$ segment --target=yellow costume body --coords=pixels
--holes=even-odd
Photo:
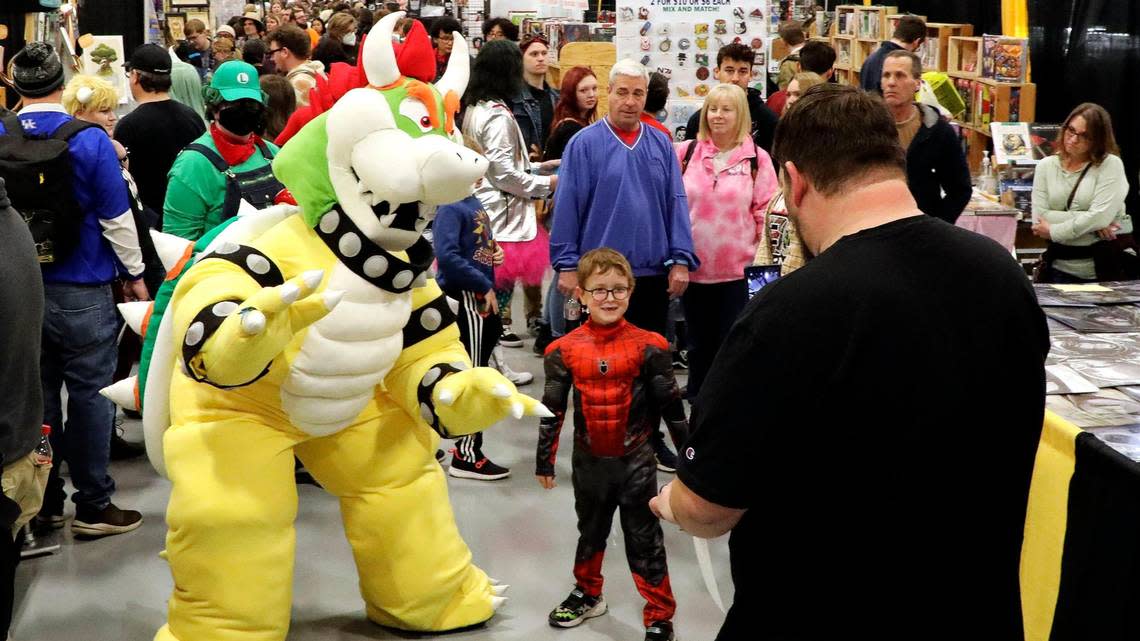
[[[453,520],[443,470],[433,457],[441,435],[454,437],[479,431],[506,417],[549,413],[492,368],[471,368],[448,301],[425,272],[432,256],[421,235],[437,205],[461,200],[487,168],[485,159],[455,143],[453,121],[443,105],[455,105],[466,83],[468,52],[458,35],[449,71],[434,87],[405,78],[395,69],[390,34],[399,12],[380,21],[364,48],[370,87],[353,90],[282,148],[273,169],[301,206],[239,220],[219,234],[181,276],[157,331],[148,330],[150,309],[122,308],[129,324],[155,340],[143,410],[151,459],[172,481],[166,550],[175,583],[167,624],[156,634],[159,641],[282,641],[287,635],[290,614],[297,506],[293,456],[339,501],[346,534],[353,550],[368,618],[377,623],[406,630],[443,631],[483,623],[505,599],[483,571],[475,566]],[[122,404],[138,405],[138,384],[127,381],[103,391]],[[170,237],[156,237],[156,246],[170,247]],[[190,256],[184,242],[172,255]]]

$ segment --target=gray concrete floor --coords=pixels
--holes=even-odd
[[[574,582],[570,573],[576,539],[576,526],[569,477],[570,428],[564,429],[558,471],[560,486],[547,493],[532,478],[537,422],[508,420],[487,432],[484,450],[497,463],[513,468],[511,478],[491,483],[449,478],[450,496],[460,528],[478,564],[493,577],[511,585],[509,602],[481,629],[446,636],[449,640],[556,640],[561,641],[634,640],[642,639],[641,599],[635,589],[627,567],[616,517],[604,570],[609,613],[570,631],[548,627],[546,614],[563,599]],[[170,488],[143,459],[112,465],[117,484],[116,505],[142,511],[145,523],[135,532],[95,541],[74,541],[66,528],[61,552],[24,562],[18,571],[16,607],[12,635],[16,641],[147,641],[163,623],[172,583],[167,564],[159,556],[164,544],[164,515]],[[294,597],[290,641],[368,640],[412,638],[368,623],[357,590],[355,570],[334,499],[317,487],[301,487]],[[679,605],[675,623],[679,638],[690,641],[713,638],[723,618],[701,580],[691,537],[666,523],[664,527],[672,585]],[[522,391],[541,397],[543,366],[527,347],[506,350],[510,367],[535,373],[536,379]],[[717,578],[725,602],[731,602],[732,586],[728,571],[727,538],[709,542]],[[127,438],[141,441],[141,425],[126,421]],[[672,475],[660,474],[661,483]]]

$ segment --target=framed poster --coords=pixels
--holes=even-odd
[[[81,58],[83,73],[94,75],[114,85],[118,91],[120,104],[126,104],[131,94],[127,82],[127,78],[124,69],[125,58],[123,39],[121,35],[101,35],[91,37],[90,45],[85,47]]]
[[[209,0],[170,0],[170,7],[201,7],[205,8],[209,6]]]
[[[170,37],[171,41],[176,43],[186,39],[185,30],[186,18],[186,14],[178,13],[166,13],[166,20],[167,30]]]
[[[207,10],[194,10],[185,12],[185,19],[188,21],[192,19],[197,19],[207,26],[207,28],[212,30],[212,25],[210,19],[210,12]]]

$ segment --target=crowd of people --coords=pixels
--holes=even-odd
[[[569,628],[603,612],[601,561],[614,511],[620,508],[631,571],[644,598],[647,640],[672,639],[673,602],[658,516],[703,537],[731,531],[737,598],[720,638],[835,638],[877,619],[886,638],[921,620],[938,620],[963,634],[986,621],[1013,631],[1016,612],[1016,548],[1042,409],[1045,325],[1023,273],[992,244],[952,226],[971,195],[970,175],[956,134],[938,109],[915,101],[923,70],[915,50],[926,32],[921,20],[904,16],[892,39],[866,61],[863,91],[834,84],[835,52],[790,23],[780,35],[792,47],[767,101],[751,84],[754,53],[746,44],[729,44],[716,53],[715,85],[679,141],[656,120],[669,86],[632,59],[617,61],[608,77],[608,114],[599,114],[600,79],[587,67],[564,68],[557,88],[547,83],[548,42],[499,17],[486,21],[458,120],[464,144],[486,157],[490,168],[465,200],[439,208],[431,232],[439,284],[459,305],[459,332],[474,365],[493,365],[518,386],[533,378],[506,365],[503,348],[521,348],[528,332],[545,363],[545,403],[556,415],[541,422],[535,477],[544,488],[553,488],[558,435],[569,406],[575,407],[574,489],[581,536],[574,560],[575,589],[550,615],[551,625]],[[9,311],[0,342],[10,363],[40,362],[40,369],[2,369],[17,412],[0,415],[5,465],[29,455],[45,423],[57,458],[70,469],[75,534],[98,537],[130,532],[143,516],[113,504],[112,447],[137,456],[142,449],[116,441],[114,408],[99,392],[138,355],[119,335],[115,301],[146,301],[155,295],[166,276],[147,231],[153,229],[197,242],[247,205],[260,209],[291,199],[273,173],[273,159],[303,118],[318,114],[338,73],[357,66],[362,39],[390,8],[298,0],[251,6],[215,30],[191,19],[181,43],[139,46],[126,63],[132,109],[120,118],[115,86],[93,75],[65,80],[60,55],[45,43],[31,43],[12,60],[12,81],[23,108],[2,120],[4,138],[35,133],[65,141],[73,174],[56,189],[33,191],[6,175],[12,205],[75,213],[71,238],[27,229],[2,195],[0,300]],[[1045,269],[1055,282],[1085,282],[1122,274],[1118,250],[1135,246],[1123,204],[1128,188],[1107,112],[1085,103],[1065,120],[1056,155],[1041,162],[1033,190],[1034,232],[1051,242]],[[406,18],[394,35],[420,81],[439,80],[451,60],[461,24],[447,16],[421,22]],[[930,440],[967,420],[1000,430],[991,458],[974,462],[969,481],[952,481],[950,453]],[[54,468],[21,496],[7,525],[57,528],[66,525],[64,481]],[[456,440],[447,468],[452,476],[493,481],[511,473],[484,454],[482,433]],[[981,377],[1011,392],[1005,404],[984,413],[966,412],[961,401]],[[784,280],[768,286],[751,306],[745,269],[773,265]],[[825,618],[814,609],[820,590],[845,594]],[[828,446],[799,455],[804,432],[827,434]],[[904,559],[922,556],[944,580],[933,584]],[[858,422],[874,415],[885,439],[855,435]],[[966,576],[974,593],[968,613],[944,609],[964,593]],[[842,542],[830,536],[839,523],[864,523]],[[655,470],[680,473],[658,497]],[[680,365],[690,369],[684,390],[673,377]],[[889,587],[867,591],[871,574]],[[944,545],[937,560],[919,548]],[[692,405],[692,437],[681,398]],[[663,421],[682,456],[666,445]],[[512,314],[517,288],[524,319]],[[887,390],[896,403],[872,403]]]

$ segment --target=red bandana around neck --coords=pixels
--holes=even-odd
[[[252,156],[261,138],[255,134],[251,134],[245,142],[233,142],[232,135],[224,132],[218,127],[217,123],[211,123],[210,134],[222,158],[231,166],[239,165]]]

